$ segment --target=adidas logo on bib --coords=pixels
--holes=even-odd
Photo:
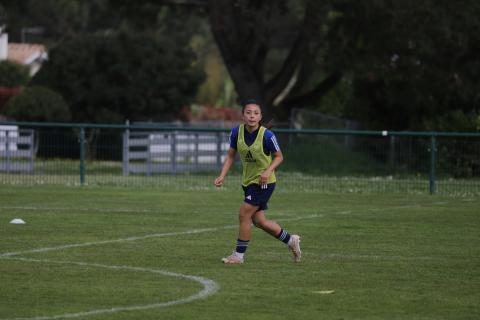
[[[251,200],[252,200],[251,194],[250,196],[249,194],[246,198],[246,199]]]
[[[253,156],[250,150],[249,150],[245,156],[245,161],[250,162],[254,162],[256,161]]]

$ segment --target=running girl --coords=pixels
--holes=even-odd
[[[275,188],[276,177],[274,172],[283,160],[283,156],[275,136],[271,131],[261,125],[262,114],[260,104],[254,100],[248,100],[243,106],[242,111],[244,123],[232,129],[230,137],[230,146],[220,174],[213,183],[218,187],[223,184],[225,177],[234,161],[235,155],[239,153],[243,168],[242,185],[244,192],[244,203],[240,206],[239,219],[239,233],[235,251],[229,256],[221,260],[227,264],[240,264],[244,262],[244,255],[248,247],[251,237],[252,222],[257,227],[265,231],[286,244],[292,253],[295,262],[299,262],[301,258],[300,239],[299,235],[291,235],[275,222],[266,218],[267,203]]]

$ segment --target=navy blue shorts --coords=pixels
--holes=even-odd
[[[254,206],[258,206],[259,208],[257,211],[269,209],[268,208],[267,204],[275,188],[275,183],[270,183],[272,184],[268,184],[266,189],[262,189],[260,185],[256,184],[252,184],[247,186],[248,187],[242,186],[244,192],[244,202],[248,203]]]

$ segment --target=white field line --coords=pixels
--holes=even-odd
[[[62,207],[47,207],[25,206],[0,206],[0,210],[14,210],[37,211],[67,211],[71,210],[78,211],[94,212],[109,213],[113,213],[117,212],[122,213],[158,213],[162,209],[126,209],[116,208],[104,209],[94,208]],[[394,208],[408,208],[423,207],[419,204],[409,204],[407,205],[403,205],[391,207]],[[284,212],[276,213],[276,216],[283,216],[288,215],[291,211],[286,211]],[[430,205],[443,205],[448,204],[448,202],[435,202]],[[376,211],[381,210],[376,208],[372,208],[364,210],[368,211]],[[475,201],[475,199],[464,199],[463,202]],[[344,214],[352,212],[350,211],[343,211],[346,213],[336,213],[339,214]],[[385,210],[390,208],[384,208]],[[295,213],[293,210],[291,213]]]
[[[68,249],[75,248],[92,246],[99,245],[116,243],[134,241],[143,240],[151,238],[155,238],[172,236],[183,235],[195,234],[218,230],[220,228],[208,228],[204,229],[195,229],[179,232],[159,233],[133,237],[115,239],[109,240],[90,242],[63,245],[51,247],[46,247],[15,252],[11,252],[5,253],[0,254],[0,258],[5,257],[15,256],[32,253],[38,253]]]
[[[188,303],[200,299],[204,299],[211,295],[215,294],[220,288],[218,284],[214,281],[203,277],[187,275],[156,269],[138,267],[122,266],[107,265],[91,263],[64,261],[60,261],[41,259],[37,259],[12,257],[7,259],[29,262],[33,262],[49,264],[63,264],[80,266],[85,267],[102,268],[116,270],[121,270],[152,273],[160,275],[178,278],[182,278],[200,283],[203,287],[202,290],[190,296],[181,299],[164,302],[142,305],[124,306],[93,310],[74,313],[69,313],[50,316],[39,316],[27,318],[1,319],[2,320],[45,320],[62,319],[75,318],[87,316],[93,316],[105,314],[111,314],[126,311],[134,311],[143,310],[166,307],[175,305]]]
[[[354,254],[330,253],[325,253],[323,254],[319,254],[318,256],[323,259],[340,259],[344,260],[347,259],[352,260],[363,259],[368,260],[391,261],[446,261],[446,259],[439,257],[433,257],[425,256],[413,257],[381,255],[376,255]]]
[[[54,207],[20,206],[0,206],[0,210],[14,210],[37,211],[67,211],[71,210],[78,211],[94,212],[113,213],[117,212],[122,213],[158,213],[162,209],[130,209],[112,208],[108,209],[90,208],[66,207]],[[423,205],[415,204],[410,204],[408,205],[397,206],[393,208],[403,208],[418,207]],[[441,205],[448,204],[448,202],[436,202],[431,205]],[[277,213],[276,216],[286,215],[286,212],[282,213]],[[462,201],[474,201],[474,199],[466,199]],[[375,208],[370,209],[365,210],[379,210]]]
[[[107,209],[91,208],[87,208],[69,207],[71,208],[63,207],[46,207],[24,206],[0,206],[0,210],[14,210],[37,211],[67,211],[72,210],[76,211],[99,212],[112,213],[116,212],[123,213],[155,213],[160,211],[160,209],[123,209],[119,208],[117,209],[113,208]]]
[[[423,256],[409,256],[388,255],[370,254],[372,255],[364,254],[338,253],[312,253],[311,251],[302,254],[305,259],[311,260],[311,258],[318,258],[322,260],[359,260],[382,261],[438,261],[447,261],[447,259],[441,257]],[[277,253],[267,252],[262,254],[265,256],[276,257],[280,255]]]
[[[193,229],[184,231],[176,232],[162,233],[150,234],[142,236],[138,236],[123,238],[108,240],[70,244],[63,245],[51,247],[46,247],[33,249],[15,252],[9,252],[0,254],[0,258],[16,256],[33,253],[41,253],[46,252],[63,250],[67,249],[100,245],[116,243],[135,241],[143,240],[151,238],[156,238],[173,236],[186,235],[198,234],[202,233],[219,231],[220,230],[237,228],[239,225],[229,225],[220,227],[199,229]],[[320,214],[315,214],[311,215],[294,218],[277,219],[277,221],[292,221],[308,219],[312,219],[324,216]]]

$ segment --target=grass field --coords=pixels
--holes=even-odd
[[[393,194],[349,194],[279,191],[272,198],[268,215],[289,231],[302,235],[303,261],[295,265],[285,245],[256,229],[243,265],[228,266],[221,264],[220,259],[232,251],[237,233],[237,211],[242,199],[240,190],[184,190],[160,188],[94,187],[46,186],[0,186],[0,319],[32,319],[41,320],[71,318],[90,319],[399,319],[480,319],[480,198]],[[8,223],[15,217],[26,221],[25,226]]]

